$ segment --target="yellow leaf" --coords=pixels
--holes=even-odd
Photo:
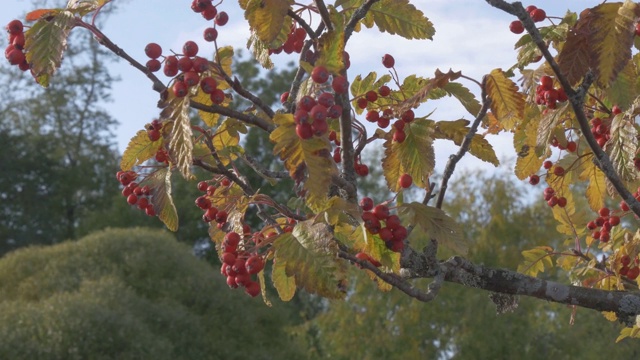
[[[522,180],[531,175],[536,173],[540,168],[544,160],[538,157],[535,152],[536,141],[539,121],[540,121],[539,117],[535,117],[525,124],[517,128],[514,135],[514,146],[517,156],[515,171],[517,177]]]
[[[387,32],[391,34],[396,34],[408,39],[432,39],[435,32],[433,25],[424,15],[420,10],[416,9],[414,5],[410,4],[408,0],[381,0],[373,5],[370,10],[374,22],[382,32]]]
[[[249,23],[251,29],[257,36],[261,42],[269,43],[277,38],[285,22],[285,18],[290,7],[293,3],[293,0],[251,0],[246,4],[245,17]]]
[[[547,109],[548,111],[541,117],[537,134],[537,140],[535,150],[536,155],[540,157],[546,154],[549,150],[549,145],[553,138],[554,131],[557,126],[561,125],[568,110],[571,109],[570,104],[567,100],[566,102],[556,109]]]
[[[401,114],[407,110],[418,107],[420,103],[424,102],[433,90],[445,87],[450,81],[458,79],[461,75],[461,72],[454,72],[451,70],[445,74],[438,69],[436,69],[434,77],[430,79],[412,96],[396,106],[397,112]]]
[[[171,193],[172,189],[170,177],[171,177],[171,172],[168,167],[164,167],[148,175],[144,180],[140,182],[140,186],[148,185],[151,190],[151,203],[158,217],[170,231],[177,231],[179,223],[177,211],[173,202]]]
[[[224,165],[228,165],[229,163],[237,158],[237,154],[234,152],[229,150],[238,146],[240,141],[240,137],[237,130],[234,128],[239,125],[244,126],[242,123],[234,119],[228,118],[220,126],[213,135],[212,141],[218,155]]]
[[[272,303],[270,301],[267,297],[266,290],[266,282],[264,274],[264,269],[257,274],[261,290],[261,294],[263,299],[263,301],[268,307],[272,307]]]
[[[193,155],[193,136],[189,114],[189,97],[187,96],[180,98],[174,96],[172,91],[169,92],[168,104],[161,113],[161,117],[164,121],[168,121],[172,122],[172,130],[170,134],[169,146],[169,150],[171,157],[176,163],[177,167],[185,179],[189,179],[193,177],[191,170]]]
[[[296,284],[294,276],[288,276],[285,271],[286,267],[286,263],[282,261],[276,261],[273,266],[272,271],[272,280],[275,287],[281,300],[286,302],[291,300],[295,294],[296,290]]]
[[[545,267],[553,268],[553,263],[550,256],[553,252],[553,248],[546,246],[539,246],[535,248],[528,250],[522,252],[523,257],[525,258],[524,262],[519,265],[517,271],[526,275],[535,277],[540,272],[544,272]]]
[[[618,320],[617,316],[615,312],[611,312],[605,311],[601,313],[603,314],[603,315],[608,321],[613,322]]]
[[[328,190],[333,177],[337,172],[337,168],[330,154],[331,145],[326,137],[315,137],[305,140],[299,138],[295,129],[296,125],[291,114],[276,114],[273,122],[278,126],[270,135],[270,140],[275,143],[274,151],[283,161],[292,178],[297,182],[304,182],[307,204],[313,211],[321,211],[328,200]]]
[[[435,124],[434,139],[448,139],[453,141],[456,145],[460,146],[470,129],[467,126],[470,121],[461,119],[462,120],[448,121],[440,121]],[[469,150],[470,153],[479,159],[490,163],[496,166],[499,166],[499,161],[490,143],[482,136],[478,134],[475,134],[472,139]]]
[[[153,157],[162,146],[164,140],[161,138],[156,141],[152,142],[146,130],[139,130],[136,134],[130,141],[122,156],[120,166],[123,171],[131,170],[133,167],[141,164],[145,161]]]
[[[608,152],[615,169],[622,180],[629,181],[634,181],[638,179],[638,172],[634,164],[634,159],[638,150],[637,139],[637,131],[634,119],[628,119],[626,114],[622,113],[615,116],[612,121],[610,131],[611,137],[607,144],[606,151]]]
[[[597,211],[605,206],[605,196],[607,192],[606,187],[605,174],[591,161],[585,161],[586,166],[580,175],[580,180],[590,180],[586,190],[586,196],[590,207],[593,211]]]
[[[449,82],[442,88],[451,96],[453,96],[459,100],[460,102],[471,115],[476,116],[479,112],[481,108],[481,105],[472,92],[467,88],[461,84],[456,82]]]
[[[334,25],[334,29],[325,33],[318,39],[319,43],[319,57],[315,64],[317,66],[325,66],[332,74],[339,74],[344,67],[343,53],[345,48],[344,33],[344,15],[336,12],[334,8],[330,8],[331,12],[332,24]]]
[[[590,25],[599,31],[594,32],[589,45],[591,45],[594,62],[591,66],[595,68],[597,76],[597,83],[600,87],[605,88],[615,80],[617,75],[631,58],[631,48],[633,44],[635,24],[638,19],[638,13],[639,9],[637,4],[628,0],[621,5],[620,3],[607,3],[601,4],[591,10],[596,14],[595,17]]]
[[[490,109],[505,130],[513,131],[522,120],[524,113],[524,106],[525,102],[523,94],[519,92],[516,84],[504,75],[506,74],[500,69],[493,69],[490,74],[486,76],[486,88],[487,94],[491,101]]]
[[[404,129],[406,136],[405,140],[401,143],[392,140],[392,133],[389,133],[384,144],[385,151],[385,155],[382,161],[383,172],[388,186],[392,191],[399,191],[400,189],[398,182],[399,177],[406,173],[411,176],[415,185],[422,188],[426,188],[429,186],[428,179],[432,172],[435,166],[435,158],[433,146],[433,128],[430,121],[423,119],[416,119],[412,122],[407,124]]]

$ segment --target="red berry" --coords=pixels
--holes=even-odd
[[[625,201],[621,201],[620,205],[620,209],[623,211],[629,211],[630,209],[626,202]]]
[[[406,138],[406,134],[405,132],[401,130],[396,130],[398,131],[395,131],[393,136],[393,140],[399,143],[403,143]]]
[[[388,54],[385,54],[382,58],[382,63],[384,67],[389,68],[393,68],[395,64],[395,60],[393,56]]]
[[[192,57],[196,56],[199,50],[198,44],[193,41],[188,41],[184,43],[183,48],[183,53],[185,56]]]
[[[194,71],[187,71],[183,76],[183,80],[187,86],[187,87],[191,87],[198,84],[200,81],[200,76]]]
[[[533,11],[537,9],[538,8],[534,5],[530,5],[526,7],[525,10],[527,13],[531,13]]]
[[[204,19],[205,19],[208,21],[213,20],[216,16],[218,12],[216,7],[212,5],[208,5],[201,13]]]
[[[195,72],[200,73],[202,73],[209,69],[209,62],[206,58],[198,57],[196,56],[193,60],[192,64],[192,68]]]
[[[307,112],[311,110],[317,103],[313,97],[307,95],[303,97],[298,101],[298,107],[299,107]]]
[[[390,215],[385,222],[386,223],[386,227],[392,230],[394,230],[400,227],[401,226],[401,222],[400,218],[396,215]]]
[[[310,124],[306,122],[305,123],[301,123],[296,125],[296,133],[302,140],[309,139],[313,136],[313,130]]]
[[[162,54],[162,50],[161,46],[156,43],[150,43],[148,44],[147,44],[144,50],[146,55],[151,59],[155,59],[159,58]]]
[[[547,169],[548,170],[552,168],[553,164],[551,161],[547,160],[548,161],[544,161],[543,165],[544,169]]]
[[[312,80],[316,83],[321,84],[325,83],[328,79],[330,74],[326,68],[327,67],[321,66],[316,66],[312,71],[311,76]]]
[[[346,78],[342,76],[334,76],[332,82],[332,89],[334,90],[336,94],[344,94],[348,92],[348,82]]]
[[[600,209],[599,209],[598,213],[601,217],[605,217],[609,216],[610,212],[610,210],[608,208],[604,207]]]
[[[547,202],[547,204],[551,207],[552,207],[556,206],[558,202],[558,198],[556,196],[552,196]]]
[[[204,192],[206,191],[208,186],[209,186],[207,182],[205,181],[200,181],[197,185],[198,190],[202,192]]]
[[[229,17],[227,13],[223,11],[217,14],[215,20],[216,25],[221,26],[222,26],[226,25],[229,19]]]
[[[11,65],[19,65],[25,62],[26,59],[24,53],[20,50],[14,48],[14,49],[9,52],[7,56],[7,59]]]
[[[626,275],[630,280],[635,280],[640,274],[640,267],[636,267],[630,268]]]
[[[365,118],[368,121],[374,123],[372,122],[377,122],[379,119],[379,115],[378,111],[374,110],[371,110],[366,113]]]
[[[213,103],[214,104],[219,105],[223,103],[224,102],[226,97],[224,92],[220,89],[216,89],[210,94],[210,98]]]
[[[238,288],[238,285],[235,280],[235,276],[228,276],[227,279],[227,285],[231,288]],[[228,269],[227,270],[228,272]]]
[[[210,42],[216,41],[218,36],[218,32],[215,28],[211,27],[205,29],[204,32],[203,36],[205,41]]]
[[[640,36],[640,23],[637,23],[635,26],[635,36]]]
[[[327,109],[334,105],[335,103],[335,98],[333,94],[329,92],[324,92],[317,97],[317,103],[327,108]]]
[[[615,115],[622,113],[622,111],[618,105],[614,105],[612,108],[612,114]]]
[[[204,210],[211,208],[212,204],[210,200],[205,196],[201,196],[195,199],[195,205]]]
[[[130,194],[127,198],[127,202],[131,205],[135,205],[138,201],[138,197],[134,194]]]
[[[385,85],[382,85],[378,90],[379,95],[383,97],[389,96],[391,91],[389,87]]]
[[[147,61],[146,66],[148,70],[152,72],[156,72],[160,70],[162,66],[161,62],[157,59],[151,59]]]
[[[184,56],[178,60],[178,69],[181,71],[185,72],[190,71],[193,67],[193,60],[188,57]]]
[[[231,185],[231,180],[225,177],[225,178],[222,179],[220,185],[224,187],[227,187]]]
[[[378,95],[375,91],[371,90],[365,94],[366,99],[370,102],[374,102],[378,99]]]
[[[540,87],[545,90],[551,90],[553,87],[553,79],[549,76],[545,75],[540,78],[539,83]]]
[[[370,211],[373,207],[374,204],[372,199],[368,197],[365,197],[361,199],[359,203],[360,207],[365,211]]]
[[[364,177],[368,175],[369,173],[369,169],[367,165],[363,164],[356,164],[355,166],[355,170],[358,175]]]
[[[562,208],[564,208],[567,204],[567,199],[564,197],[559,197],[557,201],[557,205]]]
[[[260,272],[264,267],[264,260],[259,256],[255,255],[250,257],[246,260],[245,266],[249,274],[256,274]]]
[[[358,107],[358,108],[362,109],[366,109],[367,105],[368,105],[368,101],[366,98],[362,97],[363,98],[358,98],[356,103]]]
[[[574,141],[569,141],[567,144],[567,148],[566,146],[567,151],[571,152],[575,152],[577,149],[577,143]]]
[[[218,211],[215,216],[215,219],[217,223],[225,223],[227,220],[228,215],[226,211],[222,210],[220,211]]]
[[[617,216],[611,216],[608,221],[608,223],[612,226],[616,226],[620,224],[620,218]]]
[[[205,94],[212,94],[217,88],[217,82],[213,77],[209,76],[207,76],[200,81],[200,86],[202,90]]]
[[[591,230],[595,230],[597,227],[598,229],[598,227],[594,221],[589,221],[587,225],[587,229]]]
[[[258,296],[260,294],[261,290],[260,284],[258,282],[252,281],[245,286],[245,291],[249,296],[254,297]]]
[[[539,176],[534,174],[535,175],[531,175],[529,179],[529,183],[532,185],[536,185],[538,184],[540,180]]]
[[[510,31],[515,34],[520,34],[524,32],[524,27],[521,21],[517,20],[513,21],[512,21],[509,26]]]
[[[411,175],[404,173],[406,174],[401,175],[398,181],[399,184],[401,188],[409,188],[412,184],[412,179]]]
[[[556,166],[553,171],[556,176],[563,176],[565,174],[565,170],[564,168],[560,166]]]
[[[415,117],[413,110],[409,109],[410,110],[406,110],[401,116],[401,118],[405,123],[409,123],[413,121]]]
[[[288,91],[281,94],[280,98],[280,102],[283,104],[286,103],[289,97],[289,93]]]
[[[231,246],[236,246],[240,243],[241,237],[238,233],[234,232],[230,232],[226,234],[223,241]]]
[[[173,93],[174,93],[176,97],[184,97],[187,95],[188,91],[187,85],[182,81],[175,81],[172,87]]]
[[[160,139],[161,135],[160,131],[154,129],[152,130],[148,130],[147,133],[149,137],[149,139],[153,142],[158,141],[156,140]]]
[[[530,12],[530,15],[533,21],[535,22],[539,22],[544,20],[545,18],[546,20],[546,13],[543,9],[539,9],[539,8]]]
[[[149,204],[145,209],[146,216],[147,215],[151,217],[155,216],[156,214],[155,210],[152,204]]]
[[[386,205],[380,204],[376,206],[375,206],[372,212],[379,220],[386,220],[389,216],[389,209]]]
[[[16,19],[11,21],[7,24],[6,28],[9,34],[14,35],[22,33],[24,28],[23,23],[19,20]]]
[[[629,255],[626,254],[621,257],[620,261],[623,266],[627,266],[631,263],[631,259]]]
[[[407,229],[403,226],[399,226],[399,227],[393,230],[393,240],[396,241],[402,241],[407,238],[408,233]]]

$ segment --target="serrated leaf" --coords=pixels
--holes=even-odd
[[[281,300],[286,302],[291,300],[295,294],[297,288],[294,276],[288,276],[285,271],[286,267],[286,263],[284,262],[276,261],[273,266],[272,271],[272,280],[275,287]]]
[[[594,64],[591,65],[596,69],[597,78],[597,83],[600,87],[605,88],[614,81],[618,74],[625,66],[631,58],[631,48],[633,44],[635,23],[638,21],[638,5],[628,0],[621,5],[620,3],[610,3],[600,4],[592,10],[597,14],[591,25],[599,30],[594,33],[590,43],[594,60]]]
[[[522,254],[525,259],[524,262],[518,265],[517,271],[524,274],[529,276],[536,277],[540,272],[544,272],[546,267],[553,268],[553,263],[550,255],[553,251],[553,248],[546,246],[539,246],[529,250],[523,251]]]
[[[227,83],[223,75],[220,71],[220,68],[227,75],[232,78],[232,66],[234,54],[234,50],[232,46],[225,46],[218,49],[215,55],[214,62],[220,67],[218,68],[214,67],[210,70],[212,75],[216,80],[218,84],[217,88],[223,90],[230,88],[231,85]]]
[[[518,127],[515,132],[513,137],[514,147],[517,155],[515,171],[516,176],[522,180],[535,173],[540,169],[544,160],[536,155],[534,150],[536,144],[536,140],[540,118],[537,116],[531,118],[524,124]]]
[[[170,231],[177,231],[179,223],[176,209],[172,199],[171,173],[170,168],[166,167],[158,170],[146,176],[144,180],[140,182],[140,186],[149,186],[151,195],[150,203],[151,203],[158,217]]]
[[[407,124],[404,130],[406,134],[405,140],[401,143],[392,140],[392,133],[388,133],[384,145],[385,151],[382,163],[383,173],[388,187],[393,191],[399,191],[400,189],[398,182],[399,177],[405,173],[411,175],[414,184],[419,187],[426,189],[429,185],[428,179],[432,172],[435,166],[435,157],[433,145],[433,127],[432,122],[424,119],[416,119],[412,122]]]
[[[452,140],[456,145],[460,146],[471,128],[467,127],[470,121],[461,119],[462,120],[448,121],[440,121],[435,124],[435,130],[433,135],[434,139],[445,139]],[[482,136],[478,134],[474,134],[473,138],[470,145],[469,152],[470,153],[479,159],[490,163],[496,166],[499,166],[499,161],[490,143]]]
[[[448,248],[458,254],[465,255],[468,251],[468,243],[464,238],[462,229],[456,221],[440,209],[422,204],[418,202],[412,202],[398,207],[398,215],[408,218],[410,223],[421,227],[431,239],[437,240],[439,244]]]
[[[356,219],[360,219],[360,207],[356,204],[348,201],[338,196],[333,196],[328,201],[325,209],[323,209],[325,221],[329,224],[335,226],[341,223],[352,223]]]
[[[592,210],[597,212],[600,209],[605,206],[605,197],[607,193],[605,177],[604,173],[591,161],[585,161],[585,167],[580,175],[580,179],[589,181],[586,191],[586,195],[589,205]]]
[[[256,35],[259,40],[265,43],[269,43],[275,40],[278,36],[282,28],[285,24],[285,18],[290,7],[294,2],[291,0],[249,0],[245,7],[245,17],[248,21],[251,29]]]
[[[542,54],[535,43],[532,39],[531,35],[527,33],[522,36],[516,43],[514,47],[518,50],[516,67],[522,70],[526,66],[533,62],[537,61]],[[543,41],[554,44],[558,44],[565,41],[569,27],[569,24],[563,21],[561,24],[538,28]]]
[[[237,153],[229,151],[229,150],[239,145],[240,140],[240,136],[237,129],[238,126],[243,126],[245,125],[237,120],[228,118],[218,127],[213,135],[212,142],[220,159],[225,166],[237,158]]]
[[[323,34],[318,40],[319,56],[315,64],[317,66],[325,66],[331,74],[339,74],[344,67],[344,59],[343,55],[345,47],[344,32],[344,24],[345,22],[343,14],[336,12],[334,8],[330,8],[331,14],[331,18],[334,29]]]
[[[566,41],[558,56],[558,64],[562,72],[570,83],[574,85],[578,83],[590,68],[592,60],[592,51],[590,43],[594,35],[599,29],[590,25],[596,17],[595,13],[590,9],[586,9],[580,14],[580,18],[577,22],[568,32]]]
[[[295,131],[296,126],[292,114],[276,114],[273,122],[278,126],[270,135],[270,140],[275,143],[273,151],[284,161],[285,168],[289,171],[291,177],[297,182],[304,182],[307,204],[313,211],[321,211],[328,200],[328,191],[332,178],[337,172],[337,168],[330,154],[331,146],[326,137],[315,137],[305,140],[300,139]]]
[[[175,164],[185,179],[189,179],[192,177],[191,170],[193,155],[193,136],[189,114],[189,97],[187,96],[180,98],[174,96],[173,92],[169,92],[168,104],[161,113],[161,120],[173,122],[172,130],[169,136],[169,144],[168,146],[171,157],[176,163]]]
[[[454,72],[450,69],[448,73],[444,73],[437,69],[436,69],[434,77],[430,79],[413,95],[397,105],[396,106],[397,112],[401,114],[409,109],[416,108],[423,102],[427,100],[430,93],[435,89],[440,89],[447,85],[450,81],[458,79],[461,75],[461,72]]]
[[[639,94],[639,90],[637,82],[638,76],[636,66],[633,61],[630,61],[618,75],[615,81],[609,87],[605,89],[608,98],[613,104],[617,104],[620,108],[624,109],[628,108]]]
[[[64,52],[67,46],[67,40],[70,32],[76,23],[73,13],[69,11],[60,11],[53,15],[49,15],[45,18],[41,18],[30,28],[25,33],[25,44],[24,49],[26,60],[30,65],[34,77],[39,84],[44,87],[48,87],[50,78],[60,66]]]
[[[278,236],[274,242],[276,263],[281,263],[285,268],[285,275],[294,277],[296,284],[310,293],[316,293],[324,297],[342,299],[345,295],[344,287],[345,273],[338,262],[335,253],[338,249],[327,245],[333,244],[332,235],[325,223],[311,224],[311,221],[297,223],[292,233],[285,233]]]
[[[163,139],[161,138],[156,141],[152,142],[146,130],[139,130],[136,134],[130,141],[122,156],[120,164],[121,170],[126,171],[130,170],[135,166],[142,164],[145,161],[155,156],[158,150],[162,147]]]
[[[400,270],[400,254],[389,249],[381,238],[377,235],[373,235],[366,230],[363,223],[354,228],[352,226],[344,224],[337,225],[334,230],[335,237],[351,250],[365,253],[377,261],[381,263],[382,267],[387,270],[396,273]],[[375,275],[371,278],[377,278]]]
[[[389,74],[381,76],[378,80],[376,72],[371,72],[363,79],[361,75],[357,75],[352,81],[350,86],[350,90],[353,97],[356,98],[363,96],[370,90],[378,90],[379,86],[378,84],[382,84],[387,82],[391,80],[391,76]],[[352,102],[353,104],[353,108],[357,114],[361,114],[364,110],[359,108],[356,104],[356,99]]]
[[[398,35],[408,39],[428,39],[432,40],[435,30],[432,23],[428,20],[420,10],[416,9],[414,5],[410,4],[408,0],[383,0],[374,4],[370,9],[369,13],[372,17],[373,21],[380,31]]]
[[[454,97],[460,101],[463,106],[471,115],[476,116],[479,112],[481,108],[481,104],[476,98],[474,94],[467,88],[459,83],[453,82],[449,82],[441,89],[445,90],[448,95]]]
[[[491,99],[491,103],[490,107],[492,112],[505,130],[513,131],[522,120],[524,115],[524,108],[525,102],[524,95],[518,91],[517,85],[507,77],[501,69],[493,69],[486,79],[486,88],[487,96]]]
[[[638,177],[638,173],[634,165],[634,158],[638,150],[637,143],[637,131],[632,120],[625,119],[625,114],[618,114],[612,120],[610,132],[611,137],[609,141],[606,149],[610,157],[615,170],[621,178],[626,181],[635,181]]]
[[[538,129],[535,150],[536,155],[540,157],[547,153],[549,149],[548,149],[553,137],[554,131],[558,125],[559,125],[563,122],[565,114],[570,107],[570,103],[567,101],[556,109],[547,109],[547,112],[541,117]]]

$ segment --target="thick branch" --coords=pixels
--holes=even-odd
[[[576,91],[572,88],[570,83],[561,71],[559,66],[550,52],[535,24],[520,2],[515,2],[511,4],[503,0],[485,0],[491,5],[517,17],[523,23],[526,30],[531,35],[533,40],[554,72],[556,76],[569,98],[570,103],[573,109],[579,124],[582,133],[589,146],[593,152],[600,168],[622,198],[636,215],[640,216],[640,204],[626,187],[615,170],[609,157],[598,144],[590,129],[589,121],[584,111],[584,98],[587,94],[587,90],[593,81],[593,75],[590,73],[585,74],[583,83]]]

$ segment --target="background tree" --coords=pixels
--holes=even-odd
[[[285,326],[295,315],[278,305],[268,308],[241,294],[224,290],[222,277],[205,262],[194,258],[189,247],[179,243],[163,230],[133,229],[112,229],[98,232],[74,242],[69,242],[49,247],[34,247],[15,251],[0,259],[0,333],[3,339],[0,345],[0,357],[10,359],[85,359],[89,358],[116,359],[269,359],[301,358],[300,346],[285,331]]]

